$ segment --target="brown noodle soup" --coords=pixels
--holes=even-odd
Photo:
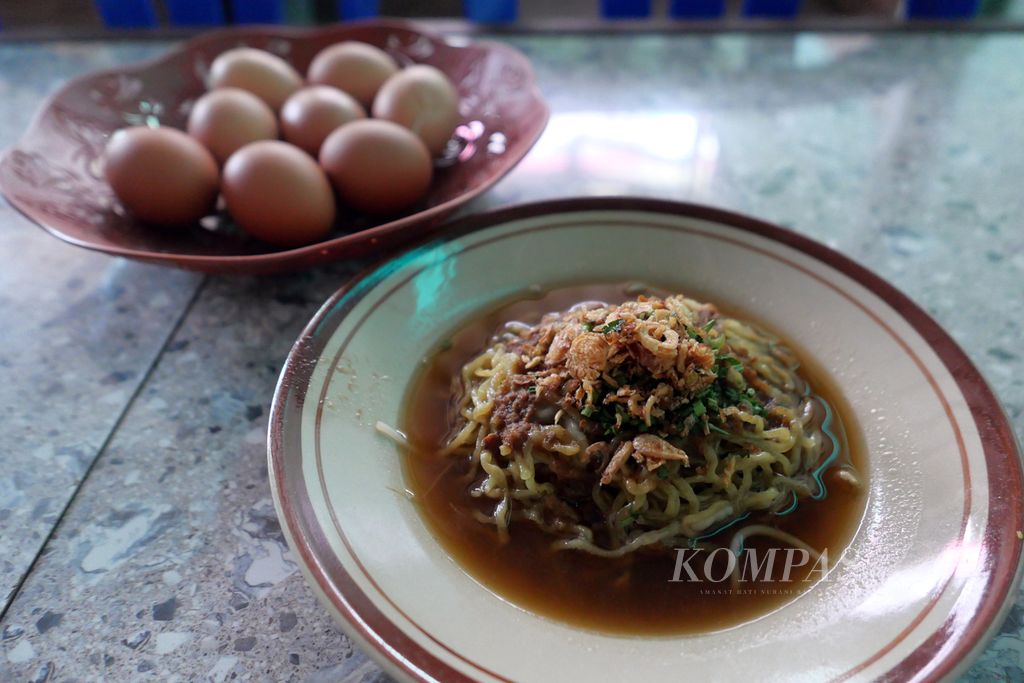
[[[620,285],[565,287],[509,304],[472,319],[424,359],[425,367],[410,389],[401,426],[410,444],[405,466],[408,485],[432,533],[468,573],[499,595],[534,612],[595,630],[629,634],[693,633],[725,628],[762,615],[806,590],[841,556],[863,513],[862,447],[847,406],[820,370],[764,329],[696,300]]]

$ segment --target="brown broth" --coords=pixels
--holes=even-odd
[[[618,303],[632,297],[622,283],[568,287],[517,300],[474,318],[453,334],[449,344],[429,355],[409,391],[402,426],[414,447],[405,459],[405,477],[428,527],[444,548],[476,580],[506,600],[535,613],[592,630],[622,634],[672,634],[705,632],[731,627],[770,612],[805,591],[822,575],[819,571],[810,576],[811,564],[794,570],[788,583],[780,582],[783,556],[779,556],[772,581],[745,581],[734,594],[728,582],[672,582],[677,558],[661,554],[636,553],[622,558],[608,559],[580,552],[551,550],[552,538],[527,522],[512,523],[509,542],[501,543],[494,527],[475,520],[472,510],[488,513],[494,502],[471,498],[466,462],[439,455],[456,422],[453,391],[461,366],[489,345],[490,338],[506,321],[517,320],[533,324],[546,312],[564,310],[577,302],[591,300]],[[748,523],[763,522],[796,535],[816,549],[827,548],[830,562],[837,560],[857,529],[864,509],[864,494],[835,476],[838,468],[830,468],[823,477],[830,495],[820,501],[804,500],[790,516],[766,516]],[[793,345],[801,360],[801,375],[810,382],[813,391],[831,404],[835,414],[833,430],[841,445],[841,461],[851,463],[864,481],[863,444],[847,403],[822,371]],[[784,552],[784,544],[759,537],[747,544],[763,553],[773,546]],[[711,576],[724,576],[726,555],[719,552]],[[712,540],[727,546],[733,530],[726,530]],[[689,563],[700,576],[705,557],[699,555]],[[720,306],[723,312],[748,321],[754,318]]]

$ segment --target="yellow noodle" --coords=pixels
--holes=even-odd
[[[590,444],[580,427],[579,403],[546,413],[550,424],[532,423],[521,447],[514,448],[503,442],[496,452],[484,446],[486,437],[501,430],[494,411],[518,374],[544,367],[542,358],[509,352],[500,341],[466,364],[460,373],[463,388],[456,411],[464,420],[446,446],[445,454],[467,456],[480,473],[473,494],[497,501],[488,519],[504,538],[519,523],[532,523],[557,537],[556,546],[608,557],[622,556],[649,545],[679,546],[712,533],[748,512],[783,510],[793,502],[818,492],[811,472],[822,460],[826,443],[813,405],[822,399],[811,394],[807,383],[799,376],[797,359],[779,340],[740,320],[718,316],[711,332],[743,366],[724,368],[719,375],[734,386],[745,386],[744,372],[756,374],[759,395],[771,418],[731,406],[726,412],[727,433],[706,431],[686,461],[668,459],[643,467],[643,452],[634,453],[607,484],[593,483],[588,497],[604,522],[594,527],[560,518],[553,524],[544,500],[559,495],[559,483],[549,475],[560,467],[576,467],[591,455]],[[642,301],[633,304],[648,317],[636,318],[638,341],[655,362],[677,363],[692,340],[684,331],[705,326],[709,315],[704,304],[683,297],[668,297],[660,309]],[[673,390],[660,384],[646,399],[623,388],[605,371],[598,380],[583,379],[576,397],[587,397],[591,406],[596,397],[595,381],[621,392],[610,399],[648,428],[667,413],[658,402]],[[624,442],[613,439],[604,457],[605,461]],[[762,526],[750,526],[740,533],[767,535]],[[616,428],[622,428],[622,414],[616,412]]]

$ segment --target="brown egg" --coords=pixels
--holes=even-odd
[[[330,185],[322,170],[310,156],[295,146],[279,141],[259,141],[244,147],[230,157],[224,167],[221,187],[227,208],[233,218],[245,231],[261,240],[280,246],[297,246],[321,240],[329,234],[334,220],[336,208]]]
[[[236,48],[220,54],[212,63],[209,78],[209,89],[235,87],[252,93],[261,99],[276,112],[287,98],[302,86],[302,78],[291,65],[279,57],[263,50],[251,48]]]
[[[372,107],[374,117],[390,120],[411,130],[419,136],[432,154],[436,156],[444,149],[459,121],[459,99],[457,91],[450,81],[439,69],[426,65],[416,65],[407,68],[390,78],[380,89]]]
[[[400,69],[398,65],[387,53],[369,44],[352,41],[348,41],[329,46],[317,54],[311,63],[307,72],[307,79],[310,83],[328,85],[341,89],[369,108],[377,92],[383,83]]]
[[[342,200],[358,210],[373,214],[385,214],[397,212],[407,208],[424,197],[429,187],[433,170],[429,153],[421,140],[405,128],[388,121],[365,119],[352,122],[337,129],[323,143],[319,156],[320,162]]]
[[[274,113],[265,102],[249,92],[236,88],[221,88],[205,94],[195,102],[189,116],[187,128],[189,134],[207,147],[219,163],[223,164],[230,155],[247,144],[260,140],[278,138],[277,122]]]
[[[315,85],[300,90],[291,96],[283,105],[281,111],[281,126],[285,139],[316,157],[325,138],[341,125],[366,117],[366,112],[356,100],[341,90],[329,86]]]
[[[169,128],[132,127],[117,131],[111,137],[106,147],[104,171],[107,179],[117,196],[128,210],[141,220],[164,225],[190,224],[212,212],[217,195],[219,171],[215,160],[207,149],[182,131]]]

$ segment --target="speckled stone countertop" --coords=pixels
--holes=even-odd
[[[264,443],[268,408],[279,369],[294,339],[313,312],[361,264],[349,263],[281,278],[206,277],[113,259],[64,245],[31,226],[0,199],[0,649],[0,681],[373,681],[386,676],[336,628],[305,586],[280,533],[268,490]],[[557,196],[633,193],[703,202],[761,216],[823,241],[883,275],[934,315],[968,352],[1000,395],[1019,437],[1024,431],[1024,191],[1024,67],[1024,37],[1014,34],[771,35],[512,36],[505,38],[530,56],[554,114],[544,137],[520,167],[467,210]],[[0,146],[12,144],[47,93],[74,74],[155,55],[169,46],[157,43],[0,45]],[[965,680],[1024,681],[1024,604],[1022,600]]]

